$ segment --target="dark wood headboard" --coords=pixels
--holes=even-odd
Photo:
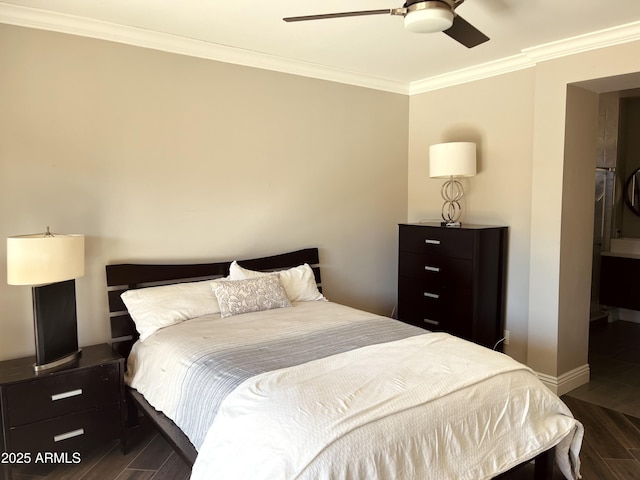
[[[130,263],[110,265],[105,266],[108,291],[109,314],[111,327],[112,348],[127,358],[134,342],[139,336],[133,321],[128,313],[120,295],[130,289],[219,278],[228,275],[231,261],[224,261],[212,263],[186,264],[134,264]],[[308,248],[302,250],[266,257],[243,260],[238,260],[238,264],[247,269],[262,271],[275,271],[293,267],[306,263],[313,268],[317,284],[321,290],[321,283],[318,248]]]

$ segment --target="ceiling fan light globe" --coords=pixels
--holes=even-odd
[[[408,12],[404,18],[404,25],[406,30],[416,33],[428,33],[441,32],[450,28],[453,23],[454,14],[449,8],[428,8]]]

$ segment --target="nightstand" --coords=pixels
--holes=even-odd
[[[49,455],[49,461],[70,463],[81,458],[81,453],[101,442],[119,438],[124,452],[125,444],[124,401],[124,358],[112,350],[107,343],[82,348],[80,359],[61,369],[35,373],[33,367],[35,356],[0,362],[0,452],[3,470],[6,478],[11,478],[10,460],[17,465],[45,460],[44,455]]]

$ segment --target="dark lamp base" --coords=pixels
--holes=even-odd
[[[46,285],[36,286],[32,288],[33,298],[34,328],[36,352],[36,359],[34,370],[39,371],[58,367],[75,360],[79,354],[77,330],[75,280],[69,280]]]

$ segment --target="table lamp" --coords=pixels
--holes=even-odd
[[[7,282],[11,285],[32,285],[34,329],[36,352],[36,361],[34,368],[35,372],[60,366],[75,360],[80,353],[78,344],[75,285],[75,279],[84,275],[84,235],[51,233],[48,227],[45,233],[7,237]]]
[[[442,186],[441,193],[444,203],[442,209],[442,225],[451,227],[460,226],[461,206],[460,201],[464,194],[463,185],[454,177],[467,177],[476,175],[476,144],[472,142],[450,142],[432,145],[429,149],[429,175],[433,178],[449,178]]]

